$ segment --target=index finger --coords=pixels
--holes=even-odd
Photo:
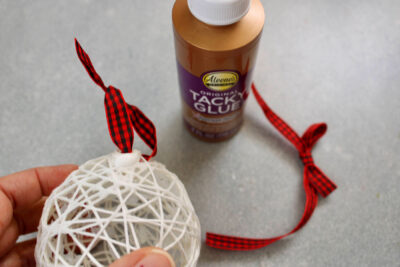
[[[0,193],[2,192],[9,200],[14,210],[29,207],[39,200],[44,196],[48,196],[54,188],[61,184],[65,179],[73,170],[77,169],[77,165],[67,164],[69,165],[64,165],[34,168],[19,172],[0,178]],[[0,214],[2,213],[0,209]]]

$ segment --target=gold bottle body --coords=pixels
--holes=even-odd
[[[182,111],[185,124],[191,133],[202,140],[211,141],[220,141],[230,138],[239,130],[243,120],[243,113],[246,99],[249,93],[252,74],[255,64],[259,40],[260,40],[265,18],[264,10],[259,0],[252,0],[248,13],[240,20],[234,24],[223,26],[215,26],[206,24],[195,18],[191,13],[188,7],[187,0],[176,0],[172,13],[175,42],[175,47],[178,69],[178,74],[182,99]]]

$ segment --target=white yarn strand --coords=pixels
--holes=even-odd
[[[68,176],[66,180],[58,187],[52,193],[46,201],[39,227],[35,254],[37,265],[45,267],[58,266],[107,266],[117,259],[130,252],[140,248],[150,246],[162,248],[169,252],[176,262],[176,266],[189,267],[196,266],[200,251],[201,234],[199,221],[184,186],[176,175],[168,171],[165,166],[155,161],[147,162],[138,150],[128,154],[114,153],[88,161]]]

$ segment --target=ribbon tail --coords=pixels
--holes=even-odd
[[[308,221],[311,217],[318,203],[318,197],[317,192],[312,186],[306,177],[307,176],[304,176],[303,181],[303,186],[305,191],[306,197],[305,206],[302,218],[298,224],[290,233],[291,234],[297,231],[303,227]]]
[[[306,193],[306,199],[304,211],[302,217],[296,227],[288,233],[283,235],[271,238],[260,239],[240,237],[233,236],[223,235],[212,233],[206,233],[206,244],[211,247],[219,249],[228,250],[237,250],[241,251],[258,249],[269,245],[294,233],[302,228],[308,221],[311,217],[318,203],[318,198],[316,190],[311,186],[309,181],[304,177],[304,189]]]
[[[325,198],[337,188],[336,184],[329,179],[316,165],[306,165],[304,169],[304,177],[309,181],[312,186],[321,196]]]
[[[276,129],[289,141],[299,150],[302,149],[303,144],[302,143],[300,138],[296,132],[281,118],[270,108],[261,96],[253,83],[251,86],[254,95],[256,100],[262,109],[264,113],[267,118]]]
[[[261,248],[266,246],[279,240],[284,237],[280,237],[268,239],[261,239],[247,238],[231,236],[215,234],[216,233],[206,233],[206,244],[211,247],[219,249],[228,250],[236,250],[240,251],[253,250]]]
[[[135,106],[127,104],[129,109],[129,114],[131,122],[134,128],[139,136],[143,141],[153,152],[149,155],[142,155],[147,160],[149,160],[156,155],[157,151],[157,143],[156,128],[152,122],[140,109]]]
[[[75,46],[78,57],[85,68],[89,75],[95,83],[99,86],[106,92],[107,88],[104,84],[101,78],[96,71],[88,55],[83,49],[75,37]]]

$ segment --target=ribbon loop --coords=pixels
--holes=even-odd
[[[110,135],[115,145],[119,148],[122,153],[131,153],[134,139],[134,134],[133,129],[135,129],[138,134],[145,143],[150,147],[152,151],[151,155],[142,155],[146,160],[150,160],[157,153],[157,146],[156,129],[153,123],[145,115],[140,109],[135,106],[130,105],[126,103],[120,90],[112,86],[106,87],[101,78],[97,73],[87,53],[82,48],[76,38],[75,41],[75,45],[78,56],[81,62],[94,82],[102,88],[105,93],[105,98],[104,102],[109,130]]]
[[[298,148],[299,151],[299,155],[304,165],[314,165],[314,162],[312,156],[311,151],[313,147],[316,143],[325,133],[327,129],[327,125],[324,123],[318,123],[310,126],[305,132],[301,138],[302,144],[300,148]]]
[[[322,136],[326,133],[327,129],[327,124],[325,123],[317,123],[312,125],[305,131],[305,132],[301,138],[304,142],[306,147],[310,148],[311,149]]]
[[[308,180],[313,188],[323,197],[328,196],[332,191],[336,189],[336,185],[315,165],[311,152],[312,148],[321,137],[326,133],[327,127],[326,123],[318,123],[310,126],[305,132],[301,138],[303,142],[303,147],[299,153],[301,159],[304,165],[304,175]]]

